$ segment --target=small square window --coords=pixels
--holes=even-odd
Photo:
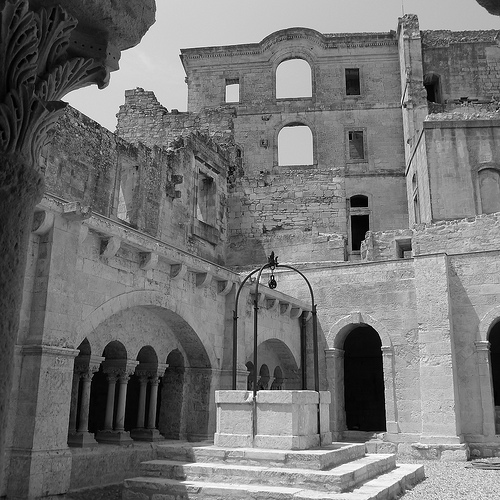
[[[364,140],[364,136],[363,131],[348,131],[349,153],[349,160],[365,160]]]
[[[345,70],[346,94],[347,95],[361,95],[360,80],[360,73],[358,68],[349,68]]]
[[[411,258],[413,257],[412,250],[412,242],[411,238],[407,238],[403,239],[396,239],[395,241],[396,257],[402,259]]]

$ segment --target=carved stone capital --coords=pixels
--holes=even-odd
[[[91,58],[71,57],[68,53],[71,34],[79,23],[58,5],[32,10],[28,0],[9,0],[1,4],[2,30],[0,34],[0,128],[0,151],[6,154],[22,154],[28,164],[37,165],[40,149],[46,141],[48,131],[57,120],[66,104],[59,100],[70,92],[95,82],[101,87],[105,86],[108,72],[102,61],[97,61]]]

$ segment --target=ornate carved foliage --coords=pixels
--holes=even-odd
[[[107,70],[101,62],[80,57],[72,58],[67,54],[71,34],[78,22],[72,18],[59,6],[41,9],[37,12],[31,11],[27,0],[9,0],[0,4],[0,152],[7,154],[22,154],[30,164],[35,164],[40,150],[46,139],[46,133],[58,118],[60,113],[66,104],[60,101],[64,95],[78,88],[94,83],[102,87],[107,83]]]

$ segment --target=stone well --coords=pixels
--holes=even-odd
[[[215,398],[217,410],[217,428],[214,438],[214,445],[226,447],[254,447],[258,448],[300,450],[331,444],[332,438],[329,426],[329,406],[332,398],[329,391],[320,392],[299,390],[269,391],[264,390],[257,392],[255,401],[253,401],[253,391],[229,390],[227,391],[216,391]]]

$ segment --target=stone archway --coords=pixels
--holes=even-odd
[[[133,292],[112,299],[95,310],[78,333],[85,332],[92,345],[98,352],[106,344],[118,338],[123,342],[131,359],[137,359],[136,364],[141,362],[144,346],[155,353],[155,362],[160,366],[168,363],[167,372],[159,371],[155,377],[164,377],[165,381],[158,388],[157,398],[158,428],[170,438],[200,440],[209,438],[214,431],[215,423],[211,395],[211,390],[213,379],[212,362],[210,355],[214,356],[214,350],[207,340],[208,327],[197,331],[181,316],[179,307],[154,292]],[[168,408],[170,396],[165,393],[165,387],[172,378],[178,379],[182,378],[182,384],[173,391],[181,396],[177,400],[181,402],[182,408],[175,407],[177,422],[173,428],[169,428],[164,422],[163,408]],[[134,413],[139,416],[133,397],[128,412],[127,429],[134,427]],[[174,350],[183,359],[182,366],[168,358]],[[132,377],[130,393],[138,401],[137,386],[134,393],[134,377]],[[148,422],[153,419],[146,415]],[[149,405],[146,398],[146,411]],[[152,364],[143,360],[143,364]]]
[[[347,430],[364,431],[386,431],[386,423],[383,362],[380,336],[371,326],[356,326],[347,336],[344,342],[344,395]]]
[[[394,352],[391,339],[388,330],[382,322],[368,314],[356,311],[339,319],[330,329],[327,336],[327,341],[329,348],[325,351],[328,386],[332,394],[332,403],[330,407],[330,415],[331,427],[334,439],[342,439],[347,428],[344,392],[344,369],[345,357],[344,344],[350,333],[357,328],[370,328],[374,330],[379,338],[381,343],[378,348],[382,358],[383,373],[383,398],[385,406],[385,428],[389,434],[396,434],[400,431],[397,422],[397,409],[395,389],[395,379]]]

